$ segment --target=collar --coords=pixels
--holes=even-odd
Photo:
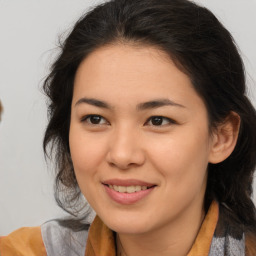
[[[116,256],[115,236],[113,231],[108,228],[102,221],[98,216],[96,216],[89,230],[88,238],[86,247],[85,256]],[[219,207],[217,202],[213,201],[202,224],[198,234],[192,247],[190,251],[187,256],[207,256],[209,253],[212,239],[217,224],[219,213]]]

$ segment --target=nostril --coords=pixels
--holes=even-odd
[[[123,159],[119,158],[112,159],[114,158],[108,158],[107,161],[110,166],[114,168],[116,168],[122,170],[127,170],[133,168],[135,168],[144,164],[145,161],[143,156],[143,159],[132,159],[132,156],[131,159]]]

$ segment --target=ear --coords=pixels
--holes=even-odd
[[[230,156],[230,155],[233,151],[236,145],[239,132],[240,124],[240,117],[237,113],[233,112],[231,112],[224,121],[224,122],[218,125],[218,126],[213,133],[212,137],[211,146],[209,157],[209,162],[214,164],[219,163],[223,161]]]

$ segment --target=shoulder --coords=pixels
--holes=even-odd
[[[249,256],[255,256],[256,254],[256,232],[246,232],[245,235],[245,247],[246,255]]]
[[[47,255],[52,256],[56,256],[60,255],[63,256],[84,255],[88,234],[87,230],[78,231],[74,231],[67,227],[62,226],[58,220],[53,220],[55,221],[51,221],[44,223],[41,227],[41,231],[43,240],[47,253]]]
[[[256,256],[256,225],[247,226],[242,223],[234,213],[231,209],[224,204],[223,203],[220,207],[218,224],[217,225],[214,236],[213,241],[219,245],[222,240],[223,245],[222,248],[227,247],[227,249],[236,252],[241,252],[236,255]]]
[[[47,222],[40,226],[36,227],[27,227],[19,229],[4,237],[0,237],[0,256],[11,256],[15,255],[24,256],[30,255],[31,256],[63,256],[84,255],[88,233],[88,231],[84,230],[76,232],[69,228],[63,227],[58,220],[53,220]]]
[[[20,256],[26,255],[37,256],[47,256],[46,251],[43,242],[41,234],[41,228],[39,227],[33,227],[31,228],[23,228],[19,229],[4,237],[0,237],[0,255],[3,256],[19,255]]]

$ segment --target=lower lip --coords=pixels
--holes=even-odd
[[[144,198],[150,193],[152,192],[155,187],[152,187],[148,189],[132,193],[122,193],[114,190],[110,188],[106,185],[104,185],[105,189],[107,193],[110,197],[112,199],[116,202],[120,204],[128,205],[133,204]]]

